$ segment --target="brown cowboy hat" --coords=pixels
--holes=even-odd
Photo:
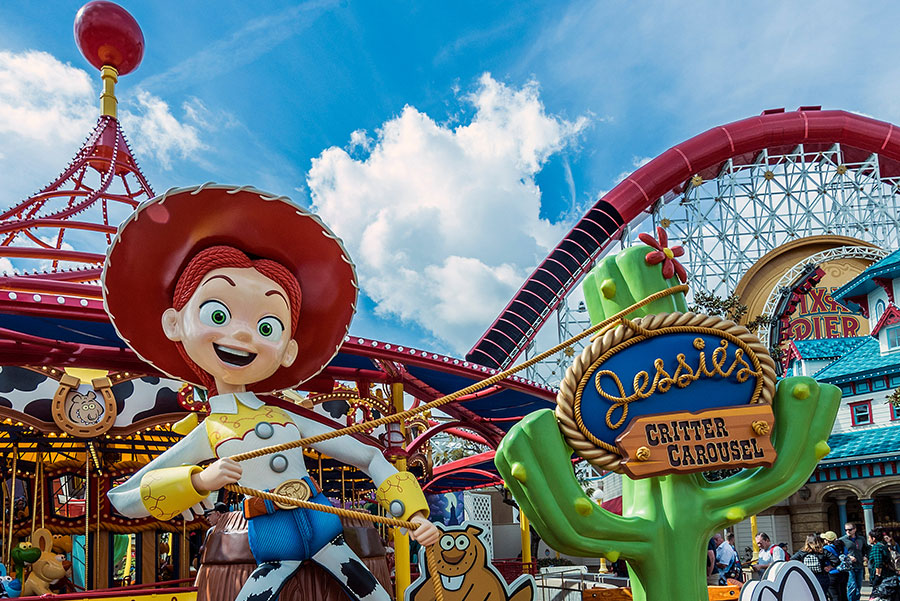
[[[347,332],[354,312],[358,289],[354,267],[342,243],[317,216],[292,203],[287,197],[271,195],[247,186],[240,187],[214,184],[205,184],[195,187],[173,189],[138,206],[130,217],[122,223],[108,251],[102,275],[104,305],[119,336],[144,360],[171,377],[198,385],[197,376],[177,352],[175,344],[165,336],[161,326],[161,314],[172,305],[175,285],[182,270],[197,252],[214,245],[229,245],[244,251],[249,257],[272,259],[282,264],[296,276],[302,290],[302,302],[298,326],[293,335],[299,346],[297,358],[290,367],[282,367],[266,380],[247,386],[253,392],[269,392],[293,387],[319,373],[336,354]]]

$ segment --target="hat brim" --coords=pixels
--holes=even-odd
[[[230,245],[243,251],[253,259],[260,258],[275,260],[289,269],[300,282],[302,301],[297,331],[291,336],[298,342],[298,357],[291,366],[279,368],[271,377],[246,387],[255,392],[270,392],[294,387],[319,373],[336,354],[346,335],[354,312],[358,289],[354,267],[342,243],[317,216],[292,203],[285,197],[274,196],[253,188],[206,184],[197,187],[173,189],[160,196],[142,203],[120,227],[108,251],[102,275],[104,305],[118,334],[141,358],[169,376],[199,385],[197,376],[177,352],[175,344],[165,336],[161,324],[162,313],[171,306],[177,279],[189,261],[197,252],[214,245]]]

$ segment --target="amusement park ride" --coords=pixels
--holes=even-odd
[[[523,563],[530,566],[527,520],[552,547],[578,555],[628,560],[634,599],[698,601],[708,596],[700,565],[709,533],[756,513],[798,490],[824,455],[841,392],[809,378],[778,378],[769,349],[785,340],[797,295],[822,276],[789,251],[775,293],[760,301],[775,319],[762,340],[733,322],[687,312],[686,291],[740,292],[756,261],[811,236],[821,257],[853,257],[872,262],[899,245],[900,135],[892,125],[841,111],[774,111],[710,130],[661,154],[602,197],[538,266],[464,360],[346,333],[356,294],[352,263],[344,256],[326,276],[295,269],[301,295],[269,274],[260,276],[290,308],[273,332],[295,332],[298,304],[323,325],[301,343],[301,362],[325,358],[293,379],[278,378],[297,360],[288,343],[269,374],[239,382],[206,366],[164,315],[181,307],[169,304],[190,256],[226,244],[287,267],[306,259],[231,236],[221,220],[211,225],[187,208],[206,201],[235,207],[237,221],[253,202],[313,225],[320,245],[343,249],[324,224],[285,200],[250,188],[207,184],[156,195],[137,163],[117,118],[116,82],[141,64],[144,38],[132,16],[113,3],[97,0],[79,10],[74,28],[78,47],[102,77],[101,115],[85,143],[62,173],[42,190],[0,214],[0,257],[15,261],[16,272],[0,277],[0,442],[3,478],[0,563],[15,571],[26,593],[69,593],[71,598],[234,599],[246,580],[265,581],[295,558],[264,552],[279,537],[258,534],[268,517],[340,514],[344,533],[322,549],[349,546],[368,568],[331,569],[338,582],[305,563],[281,591],[282,598],[378,598],[386,588],[402,595],[411,582],[408,529],[430,528],[415,504],[424,493],[507,485],[523,512]],[[457,573],[440,571],[480,545],[446,533],[426,550],[415,598],[457,599]],[[571,469],[574,459],[626,475],[622,515],[611,514],[585,496]],[[556,310],[562,331],[568,332],[566,297],[582,280],[590,328],[538,355],[533,348],[536,334]],[[435,469],[428,441],[444,432],[491,448],[489,452]],[[256,435],[258,448],[198,453],[180,461],[186,449],[227,426],[237,440]],[[310,467],[294,479],[248,486],[260,466],[282,473],[288,456]],[[249,365],[265,353],[215,343],[216,355],[230,367]],[[222,287],[250,268],[218,263],[197,277]],[[151,493],[162,477],[161,460],[183,479],[166,497]],[[202,304],[198,314],[204,326],[227,326],[232,314]],[[396,567],[393,585],[382,537],[373,525],[390,526]],[[658,234],[631,246],[631,229],[649,216]],[[346,288],[344,307],[316,309],[338,282]],[[713,484],[699,472],[743,467],[738,475]],[[292,441],[272,447],[276,427],[296,426]],[[243,476],[231,463],[265,457]],[[316,537],[319,517],[304,517],[307,539]],[[352,448],[378,450],[370,461],[355,461]],[[201,483],[222,490],[214,511]],[[157,288],[141,288],[134,276],[148,271]],[[278,596],[280,583],[257,595],[254,600]],[[259,335],[272,336],[272,322],[260,320]],[[246,417],[255,426],[243,434],[235,424]],[[167,257],[181,244],[185,253],[170,265]],[[233,410],[216,409],[234,392]],[[790,570],[771,577],[781,587]],[[603,258],[615,241],[624,248]],[[518,375],[525,368],[542,384]],[[164,300],[146,309],[158,291]],[[51,567],[43,582],[38,565]],[[202,500],[195,520],[190,507]],[[406,493],[390,492],[404,481]]]

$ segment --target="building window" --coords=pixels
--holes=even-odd
[[[875,391],[885,390],[887,386],[884,378],[876,378],[872,380],[872,390]]]
[[[895,349],[900,348],[900,327],[895,327],[887,330],[888,347],[891,349]]]
[[[849,396],[853,395],[853,390],[851,385],[848,384],[840,386],[841,391],[844,396]]]
[[[900,408],[892,403],[888,402],[890,409],[891,417],[892,421],[900,419]]]
[[[876,323],[880,320],[886,308],[886,304],[884,300],[879,299],[875,306],[874,319]]]
[[[891,377],[890,375],[889,383],[892,388],[895,388],[900,387],[900,375],[892,375]]]
[[[856,390],[857,394],[867,393],[871,391],[871,385],[869,380],[865,380],[856,383]]]
[[[853,426],[867,425],[872,424],[872,415],[871,400],[868,400],[850,404],[851,418]]]

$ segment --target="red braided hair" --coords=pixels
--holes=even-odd
[[[206,274],[214,270],[224,268],[252,268],[277,284],[287,292],[291,315],[291,335],[296,335],[302,296],[299,283],[295,275],[283,265],[275,261],[267,259],[252,260],[242,251],[232,246],[220,245],[207,248],[194,255],[178,278],[173,295],[173,308],[179,312],[187,303],[199,286]],[[215,395],[217,391],[213,377],[206,372],[189,357],[181,342],[176,342],[176,347],[180,355],[199,378],[201,384],[207,389],[210,396]]]

